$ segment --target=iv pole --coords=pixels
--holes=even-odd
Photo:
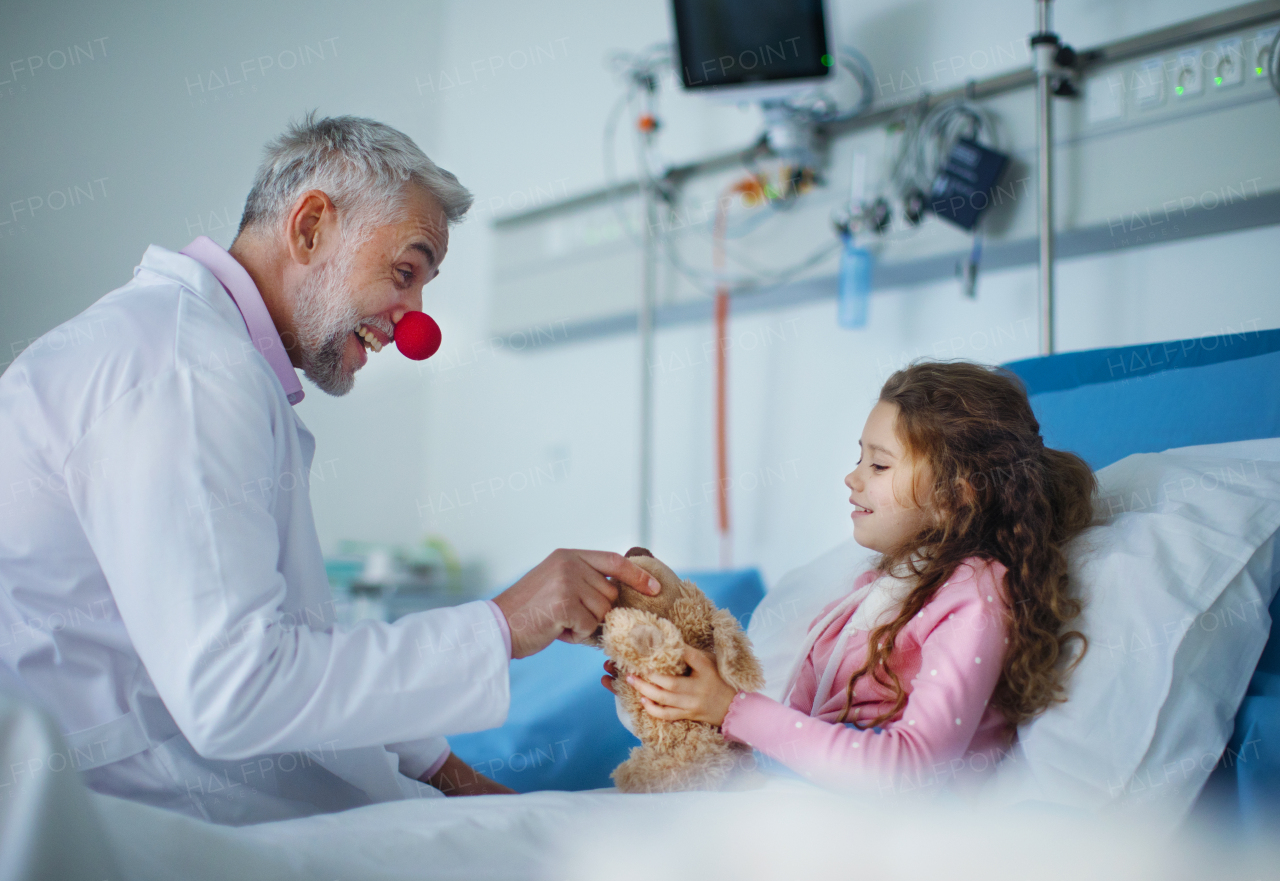
[[[641,161],[639,187],[643,233],[641,300],[637,315],[640,363],[640,386],[639,493],[638,532],[640,546],[648,548],[652,540],[651,500],[653,477],[654,394],[653,368],[658,274],[658,237],[656,233],[658,184],[654,179],[646,157]],[[646,71],[637,78],[644,104],[643,111],[637,120],[638,136],[646,146],[650,143],[658,125],[653,106],[657,80]]]
[[[641,186],[642,218],[644,225],[643,271],[640,309],[638,311],[638,327],[641,383],[640,404],[639,498],[639,527],[638,531],[640,546],[649,547],[651,543],[650,497],[652,490],[653,450],[653,384],[654,319],[656,307],[657,243],[654,229],[656,215],[653,183],[647,179]]]
[[[1034,57],[1038,118],[1038,191],[1039,273],[1038,278],[1040,351],[1041,355],[1053,355],[1055,348],[1055,319],[1053,199],[1052,148],[1052,109],[1053,85],[1051,81],[1060,44],[1058,36],[1052,32],[1051,11],[1051,0],[1036,0],[1038,32],[1031,36],[1030,41]]]

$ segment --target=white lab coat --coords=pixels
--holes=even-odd
[[[0,659],[23,688],[57,717],[71,748],[62,766],[81,769],[92,788],[225,823],[259,822],[438,792],[414,780],[448,749],[443,736],[502,725],[509,705],[508,655],[496,619],[485,602],[417,613],[396,622],[337,627],[309,501],[308,478],[316,446],[265,359],[255,350],[236,306],[212,274],[194,259],[151,246],[131,281],[25,350],[0,378]],[[370,493],[395,480],[394,465],[370,463]]]

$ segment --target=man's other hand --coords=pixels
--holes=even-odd
[[[519,794],[513,790],[476,771],[463,760],[451,753],[437,772],[429,777],[423,776],[422,781],[439,789],[446,797],[497,794]]]
[[[600,551],[558,549],[512,586],[494,599],[506,618],[511,634],[513,658],[522,658],[540,651],[556,639],[577,643],[585,641],[597,629],[618,595],[618,588],[607,579],[615,578],[643,593],[656,596],[660,590],[659,582],[644,570],[620,554]]]

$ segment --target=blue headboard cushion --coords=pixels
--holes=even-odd
[[[1155,452],[1176,447],[1280,436],[1280,329],[1235,332],[1186,340],[1076,352],[1019,361],[1004,365],[1024,380],[1047,446],[1079,454],[1096,470],[1134,453]]]
[[[1012,362],[1004,366],[1019,375],[1027,386],[1029,394],[1073,388],[1083,385],[1114,382],[1165,371],[1189,368],[1262,355],[1280,350],[1280,328],[1267,330],[1246,329],[1192,339],[1067,353]]]

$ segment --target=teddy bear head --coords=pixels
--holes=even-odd
[[[661,589],[658,595],[652,596],[642,593],[623,583],[614,581],[619,593],[613,608],[631,608],[649,612],[674,624],[686,644],[704,650],[710,650],[713,644],[712,623],[715,607],[695,585],[682,579],[664,563],[655,558],[648,549],[633,546],[624,556],[658,580]],[[591,636],[590,644],[603,648],[603,625]]]

